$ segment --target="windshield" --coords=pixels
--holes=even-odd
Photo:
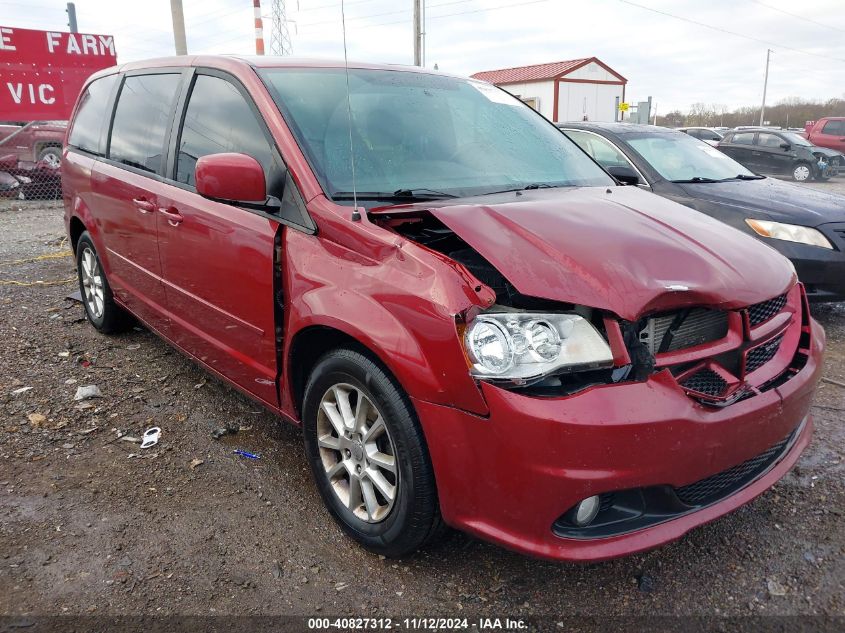
[[[517,99],[485,83],[431,74],[397,71],[349,69],[349,104],[352,118],[351,141],[354,153],[355,186],[362,197],[377,198],[379,193],[421,192],[430,197],[468,196],[536,186],[608,186],[616,183],[558,130]],[[346,75],[343,69],[266,69],[261,74],[326,193],[339,201],[347,201],[353,188]]]
[[[791,133],[782,133],[782,136],[790,143],[794,145],[801,146],[813,146],[809,141],[798,134],[789,132]]]
[[[754,177],[753,173],[717,149],[699,140],[682,133],[677,134],[645,135],[629,135],[625,137],[629,145],[665,179],[674,182],[724,180],[740,177]]]

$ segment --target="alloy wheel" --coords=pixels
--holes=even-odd
[[[104,307],[104,289],[102,273],[96,256],[91,248],[85,246],[80,261],[80,271],[85,303],[90,313],[96,319],[103,317]]]
[[[349,384],[339,383],[330,387],[322,397],[317,416],[317,438],[323,467],[332,489],[339,500],[357,518],[368,523],[378,523],[386,519],[394,505],[399,491],[399,477],[396,459],[396,452],[383,418],[377,407],[361,389]]]
[[[48,166],[52,168],[57,169],[61,166],[61,157],[56,153],[50,152],[43,155],[42,159]]]

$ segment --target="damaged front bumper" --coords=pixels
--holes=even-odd
[[[810,341],[800,369],[774,387],[722,408],[707,406],[690,397],[667,368],[659,371],[644,381],[594,387],[572,396],[557,398],[531,397],[482,383],[482,391],[491,413],[485,419],[459,410],[418,400],[414,401],[427,437],[447,438],[430,444],[444,520],[453,526],[522,553],[557,560],[599,560],[634,553],[677,539],[690,529],[740,507],[773,485],[796,461],[811,437],[810,401],[820,373],[825,332],[811,319],[807,327]],[[641,515],[664,513],[645,521],[620,521],[614,526],[594,533],[566,530],[564,514],[578,502],[593,495],[602,495],[604,513],[615,508],[606,498],[623,498],[636,490],[644,500]],[[667,491],[678,492],[768,453],[763,466],[719,495],[674,511],[665,504]],[[664,491],[663,505],[655,499],[655,490]]]

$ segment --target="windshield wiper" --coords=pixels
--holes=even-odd
[[[477,194],[483,196],[527,190],[533,190],[549,188],[560,188],[568,185],[543,183],[530,183],[530,184],[503,190],[499,190]]]
[[[672,182],[677,184],[692,183],[717,183],[723,181],[706,177],[695,176],[689,179],[672,180]]]
[[[733,178],[725,179],[728,180],[756,180],[765,178],[764,176],[756,175],[751,175],[739,174]]]
[[[357,198],[361,200],[406,201],[416,201],[435,200],[451,198],[457,198],[457,195],[441,192],[435,190],[420,188],[422,189],[399,189],[393,192],[381,192],[365,191],[357,192]],[[332,199],[345,201],[352,200],[356,197],[351,190],[331,193]]]

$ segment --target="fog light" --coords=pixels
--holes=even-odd
[[[600,497],[596,495],[587,498],[578,503],[573,510],[572,515],[572,519],[574,524],[580,527],[590,524],[596,517],[600,508]]]

